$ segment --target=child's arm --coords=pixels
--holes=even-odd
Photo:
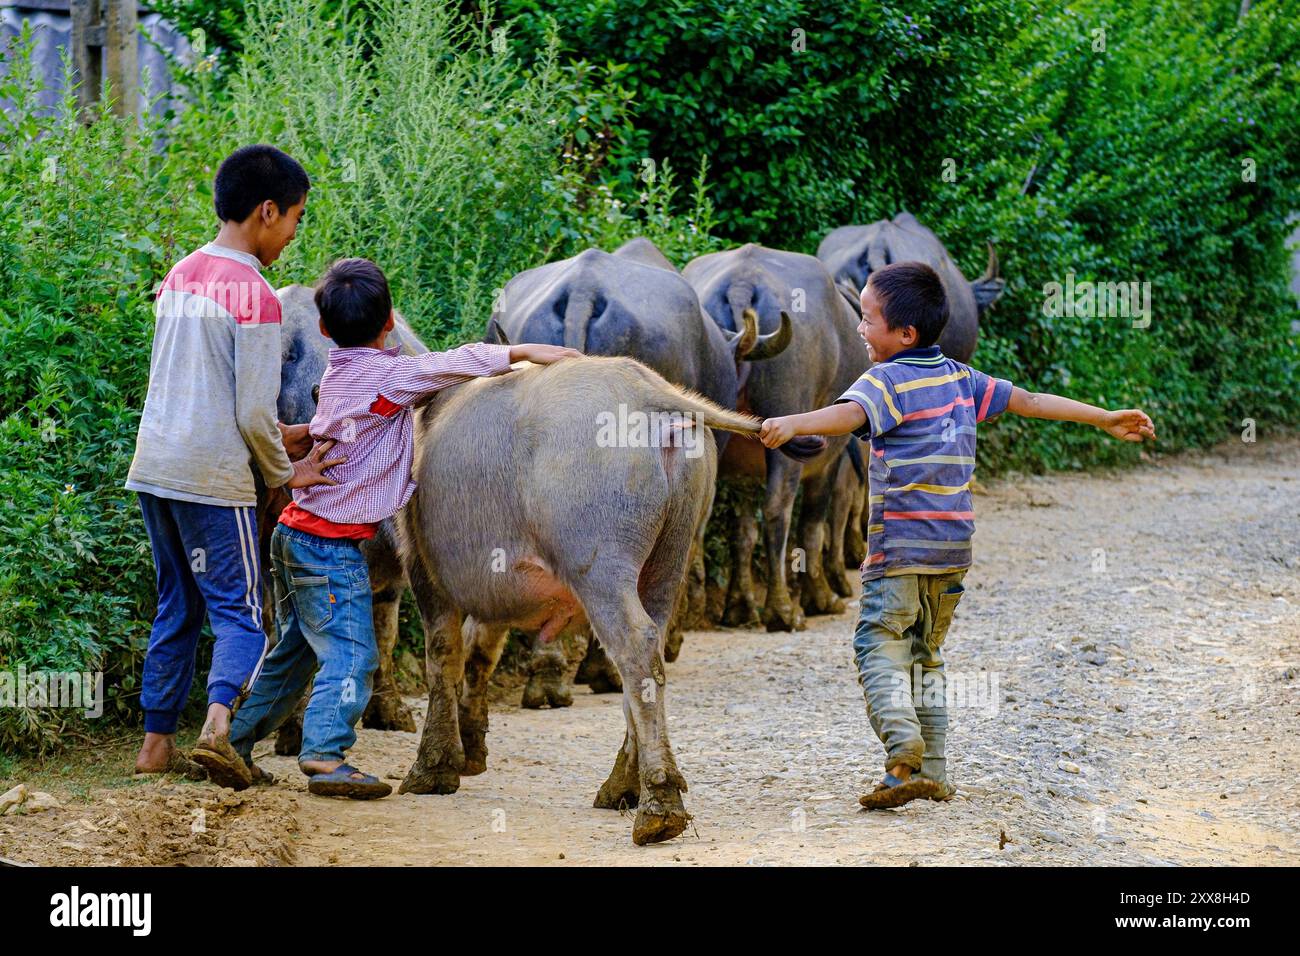
[[[503,345],[480,343],[473,343],[443,352],[431,352],[413,356],[401,356],[379,393],[400,406],[412,405],[443,389],[475,377],[492,376],[510,371],[511,362],[528,361],[538,364],[549,364],[562,359],[581,356],[581,352],[559,346],[537,344]]]
[[[799,435],[838,435],[851,433],[862,427],[868,418],[861,406],[853,402],[842,402],[806,413],[766,419],[762,423],[759,439],[766,447],[777,448]]]
[[[1025,417],[1078,422],[1093,425],[1122,440],[1140,443],[1144,438],[1155,440],[1154,426],[1148,415],[1139,409],[1108,410],[1050,393],[1031,393],[1019,387],[1013,387],[1007,410]]]

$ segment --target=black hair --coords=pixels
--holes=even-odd
[[[302,165],[281,150],[269,145],[251,145],[237,149],[222,161],[215,176],[213,194],[216,216],[223,222],[243,222],[265,199],[273,200],[282,214],[305,197],[310,188],[310,180]]]
[[[329,268],[315,290],[315,302],[330,338],[341,348],[369,344],[380,335],[392,309],[391,295],[385,275],[374,262],[361,258],[336,260]]]
[[[870,274],[868,284],[881,300],[881,310],[888,328],[899,330],[912,326],[917,330],[917,347],[928,347],[936,343],[948,321],[949,311],[947,299],[939,276],[929,265],[918,261],[905,261],[888,265]]]

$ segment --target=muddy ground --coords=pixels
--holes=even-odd
[[[258,756],[281,782],[240,794],[172,779],[59,796],[63,808],[0,820],[0,856],[28,862],[145,864],[795,864],[1300,864],[1300,440],[1229,446],[1114,473],[992,481],[979,497],[975,565],[946,644],[949,674],[965,682],[966,697],[952,714],[949,771],[960,792],[950,803],[917,802],[895,811],[861,812],[856,797],[880,772],[881,749],[870,730],[850,659],[854,614],[812,619],[805,633],[692,632],[668,678],[671,740],[687,780],[694,827],[670,843],[639,849],[630,842],[630,817],[589,807],[624,734],[620,699],[578,689],[569,710],[518,711],[508,700],[493,709],[488,770],[451,796],[395,796],[369,804],[310,797],[290,758]],[[415,753],[417,735],[362,730],[353,762],[398,783]]]

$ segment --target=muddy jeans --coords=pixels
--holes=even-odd
[[[864,581],[860,618],[854,641],[855,658],[871,724],[886,749],[886,769],[901,763],[940,783],[947,784],[944,751],[947,723],[944,675],[941,647],[964,589],[962,582],[966,571],[938,574],[907,574]]]

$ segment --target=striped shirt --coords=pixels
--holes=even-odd
[[[430,394],[474,377],[498,374],[510,370],[509,346],[473,343],[445,352],[402,355],[399,346],[381,350],[363,347],[329,349],[329,362],[320,384],[317,411],[308,428],[315,440],[335,440],[337,444],[326,457],[347,457],[347,462],[328,469],[326,475],[339,483],[293,490],[293,513],[305,512],[339,525],[374,524],[392,516],[406,504],[417,486],[412,479],[413,445],[413,412],[411,406]]]
[[[868,554],[862,566],[863,580],[913,573],[937,574],[970,567],[974,516],[970,487],[975,465],[977,424],[1004,412],[1010,400],[1012,384],[945,357],[937,346],[909,349],[871,367],[836,402],[855,401],[866,412],[866,422],[853,434],[870,442]]]

